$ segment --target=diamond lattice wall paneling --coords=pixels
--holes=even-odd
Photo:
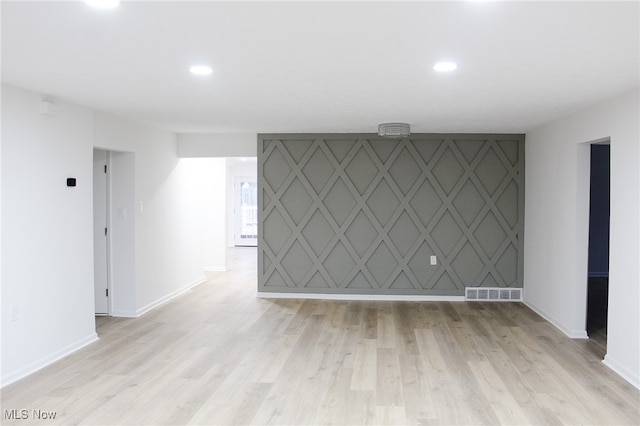
[[[259,221],[258,257],[258,290],[262,292],[334,293],[388,295],[439,295],[462,296],[466,287],[522,287],[523,243],[524,135],[469,135],[419,134],[400,140],[382,138],[371,134],[338,134],[258,135]],[[437,265],[430,265],[430,256],[437,256]]]

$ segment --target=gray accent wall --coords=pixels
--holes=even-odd
[[[371,134],[259,134],[258,139],[258,178],[259,192],[258,291],[267,292],[392,295],[431,295],[462,296],[466,286],[523,287],[524,135],[498,134],[416,134],[406,139],[390,139]],[[431,256],[436,256],[437,264],[431,265]]]

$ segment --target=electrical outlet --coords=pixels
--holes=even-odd
[[[11,312],[11,321],[14,322],[18,320],[19,318],[19,306],[15,305],[17,306],[13,306]]]
[[[437,265],[437,257],[435,255],[431,255],[433,256],[430,256],[430,265]]]

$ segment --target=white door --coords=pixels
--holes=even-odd
[[[108,231],[107,227],[108,219],[107,213],[108,205],[108,186],[107,151],[94,149],[93,192],[94,239],[94,281],[95,315],[109,315],[108,282]]]
[[[257,182],[256,177],[235,177],[234,183],[235,203],[235,227],[234,238],[236,246],[257,246],[257,227],[258,223],[257,214]]]

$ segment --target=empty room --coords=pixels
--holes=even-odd
[[[298,2],[73,0],[0,2],[2,72],[0,216],[1,325],[0,392],[2,424],[173,425],[193,424],[254,425],[554,424],[640,425],[640,1],[533,2],[529,1]]]

